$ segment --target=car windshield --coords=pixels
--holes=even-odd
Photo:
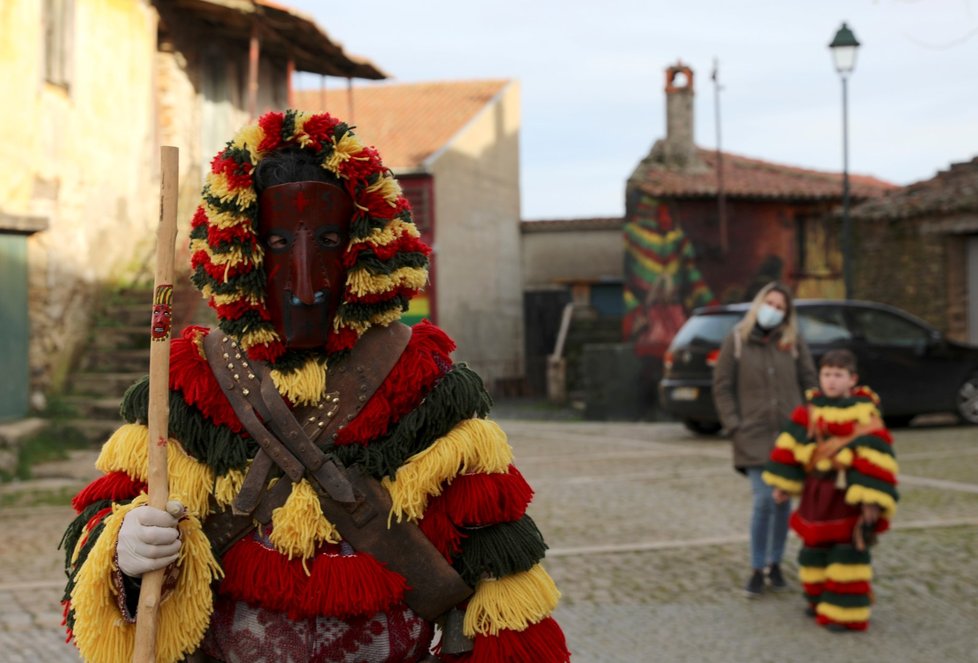
[[[713,348],[720,346],[724,338],[730,330],[743,316],[739,313],[723,313],[721,314],[697,315],[690,318],[673,339],[671,347],[696,346],[707,346]]]

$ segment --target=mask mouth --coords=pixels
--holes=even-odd
[[[313,302],[312,306],[324,304],[327,300],[329,292],[324,290],[318,290],[313,295]],[[286,291],[288,294],[287,302],[293,306],[310,306],[301,301],[301,300],[290,291]]]

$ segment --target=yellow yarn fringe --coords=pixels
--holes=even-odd
[[[833,464],[831,459],[824,458],[816,462],[815,469],[820,472],[828,472],[833,468]]]
[[[825,582],[827,578],[826,568],[824,567],[799,566],[799,578],[802,583],[807,583],[812,584]]]
[[[854,484],[849,486],[845,496],[845,502],[852,505],[865,504],[875,504],[881,507],[883,517],[891,519],[895,514],[897,506],[895,500],[888,494],[862,485]]]
[[[312,405],[317,403],[322,399],[326,389],[327,372],[326,367],[321,361],[315,358],[310,358],[297,370],[286,373],[276,370],[271,370],[271,377],[276,388],[281,395],[297,405]]]
[[[234,147],[248,150],[252,157],[252,163],[256,163],[259,156],[258,147],[264,139],[265,135],[263,130],[260,125],[256,122],[245,127],[239,131],[231,141]]]
[[[850,564],[834,563],[828,565],[825,570],[827,580],[831,580],[837,582],[850,582],[871,581],[873,576],[872,567],[868,564]]]
[[[788,450],[793,452],[799,445],[799,443],[793,436],[786,432],[781,432],[775,440],[775,447]]]
[[[836,622],[842,623],[861,622],[865,622],[869,620],[870,614],[870,607],[849,608],[832,605],[821,601],[816,608],[816,612]]]
[[[230,507],[241,488],[245,475],[245,471],[233,469],[215,480],[214,497],[218,505],[225,508]]]
[[[203,206],[205,212],[211,225],[224,229],[243,225],[250,222],[250,218],[219,209],[204,201]]]
[[[863,447],[857,447],[856,454],[858,457],[863,458],[880,468],[888,471],[895,475],[899,473],[899,466],[897,461],[893,456],[886,454],[874,449]]]
[[[463,625],[463,633],[470,638],[478,634],[495,636],[503,629],[518,631],[525,630],[529,625],[538,623],[551,614],[558,602],[560,594],[554,582],[541,565],[537,564],[527,571],[496,579],[479,580],[466,610]]]
[[[350,133],[346,133],[339,141],[334,144],[334,150],[332,154],[323,164],[327,169],[335,173],[339,172],[341,164],[350,159],[352,155],[361,151],[363,146],[358,137]]]
[[[853,458],[853,451],[849,448],[844,448],[835,454],[834,459],[836,466],[840,466],[847,467],[851,466]]]
[[[419,289],[425,286],[427,282],[427,273],[424,269],[413,267],[403,267],[388,275],[371,275],[365,268],[349,272],[347,279],[347,285],[356,295],[361,296],[368,294],[377,294],[391,291],[400,286],[406,286],[413,289]]]
[[[350,320],[337,315],[336,327],[348,327],[361,335],[368,329],[373,326],[386,326],[401,319],[402,312],[399,307],[385,312],[374,316],[365,322]]]
[[[808,463],[815,449],[815,443],[808,443],[810,444],[799,445],[795,447],[794,451],[795,459],[799,464],[804,465]]]
[[[255,329],[244,332],[240,340],[240,345],[246,350],[254,346],[268,344],[280,340],[278,335],[274,331],[263,329]]]
[[[854,421],[858,423],[867,423],[874,417],[880,417],[879,411],[875,404],[868,402],[860,402],[844,408],[836,407],[817,407],[813,408],[814,414],[814,418],[819,418],[831,423],[837,423]]]
[[[190,243],[190,250],[193,254],[198,251],[205,251],[209,257],[210,261],[216,265],[224,265],[228,267],[246,263],[260,266],[264,256],[260,253],[256,253],[249,255],[245,255],[241,247],[233,246],[228,251],[220,253],[215,252],[205,239],[193,239]]]
[[[232,293],[230,294],[213,294],[212,298],[215,304],[222,305],[232,304],[241,301],[246,301],[251,304],[258,304],[262,302],[264,298],[251,295],[245,295],[241,293]]]
[[[213,471],[206,465],[196,461],[186,454],[177,440],[171,438],[167,446],[167,468],[170,493],[184,504],[192,514],[200,516],[208,513],[208,501],[214,481]],[[148,476],[148,427],[140,424],[125,424],[118,429],[103,446],[96,463],[96,468],[103,472],[122,471],[132,477],[145,482]]]
[[[370,185],[366,187],[365,191],[369,193],[379,192],[390,205],[394,206],[398,197],[402,194],[402,190],[397,180],[391,176],[385,175]]]
[[[766,471],[762,472],[762,480],[769,485],[775,488],[779,488],[793,495],[797,495],[801,493],[803,486],[801,482],[793,481],[779,475]]]
[[[374,228],[365,241],[375,246],[385,246],[397,240],[405,234],[416,238],[421,236],[414,224],[410,224],[400,219],[394,219],[382,228]]]
[[[322,512],[317,494],[307,480],[303,479],[298,484],[294,484],[290,495],[285,504],[272,512],[272,523],[273,527],[269,540],[277,550],[291,559],[298,556],[302,559],[305,569],[305,561],[313,557],[316,547],[323,542],[337,543],[342,539],[334,525],[327,520]]]
[[[206,182],[209,193],[213,196],[219,198],[223,203],[236,205],[242,211],[257,200],[257,195],[253,187],[243,188],[237,190],[233,192],[229,191],[225,173],[214,173],[212,172],[207,175]]]
[[[126,623],[121,617],[116,601],[113,578],[115,550],[119,530],[126,513],[147,501],[146,495],[141,495],[132,504],[114,507],[113,512],[104,520],[105,528],[79,572],[71,598],[75,612],[74,637],[83,659],[87,661],[128,661],[132,658],[135,636],[135,624]],[[196,648],[208,627],[212,610],[211,582],[223,575],[211,551],[211,546],[202,531],[200,521],[192,515],[179,523],[183,543],[177,564],[179,571],[175,588],[163,596],[158,612],[157,663],[175,663]]]
[[[404,516],[411,520],[420,519],[426,509],[429,497],[440,495],[444,484],[450,483],[456,475],[476,473],[489,474],[506,472],[513,458],[512,448],[507,441],[506,435],[496,423],[485,419],[472,418],[462,421],[447,434],[422,451],[409,458],[398,470],[393,481],[386,477],[382,481],[392,497],[391,517],[401,521]]]

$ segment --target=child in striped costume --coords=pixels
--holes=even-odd
[[[876,534],[886,530],[897,506],[896,476],[898,471],[890,435],[881,420],[878,396],[866,386],[857,386],[856,358],[848,350],[832,350],[820,362],[819,389],[808,391],[806,405],[799,406],[778,438],[762,477],[773,488],[775,500],[781,502],[800,494],[800,503],[789,522],[804,543],[799,555],[799,574],[809,606],[808,613],[831,631],[866,630],[872,604],[870,546],[875,542]]]

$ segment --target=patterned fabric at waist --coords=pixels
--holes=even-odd
[[[363,661],[382,663],[409,663],[419,661],[427,656],[433,635],[433,627],[403,604],[374,615],[345,618],[333,617],[319,617],[292,619],[286,614],[250,606],[246,603],[218,596],[215,600],[214,611],[208,631],[200,649],[213,659],[230,663],[355,663]]]

